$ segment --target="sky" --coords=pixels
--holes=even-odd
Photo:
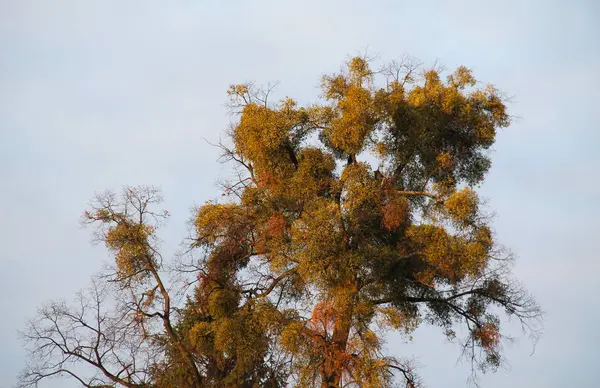
[[[600,2],[547,0],[463,1],[290,1],[129,0],[0,0],[0,183],[0,388],[13,387],[26,356],[16,332],[45,300],[71,298],[110,257],[104,248],[90,245],[90,232],[79,227],[78,219],[95,192],[120,189],[123,185],[150,184],[161,187],[171,217],[162,235],[166,252],[172,252],[185,234],[192,206],[220,196],[214,181],[228,176],[228,167],[217,163],[218,152],[202,139],[218,140],[231,119],[225,110],[226,90],[231,83],[280,81],[277,92],[307,103],[317,99],[320,75],[337,71],[348,56],[369,52],[386,61],[408,54],[432,65],[437,60],[449,69],[466,64],[483,84],[492,82],[510,96],[509,111],[516,117],[512,126],[501,131],[492,152],[493,166],[481,191],[495,215],[494,226],[498,239],[517,256],[514,272],[545,310],[544,335],[535,348],[525,336],[505,348],[510,366],[480,378],[482,387],[596,387],[600,378],[600,260],[596,251],[600,225],[600,168],[598,115],[600,103]],[[422,327],[409,345],[393,335],[386,346],[396,355],[414,356],[420,365],[419,372],[428,387],[465,387],[470,368],[457,362],[461,351],[437,330]],[[76,387],[64,381],[52,381],[40,387]]]

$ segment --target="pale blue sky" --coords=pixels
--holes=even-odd
[[[544,336],[531,357],[531,344],[524,338],[506,348],[511,368],[481,378],[482,387],[596,387],[600,378],[600,259],[596,251],[600,227],[600,168],[598,118],[600,110],[600,1],[299,1],[162,1],[0,0],[0,181],[4,183],[0,195],[0,387],[11,387],[25,359],[16,332],[42,302],[50,298],[69,298],[87,283],[109,255],[100,247],[89,246],[89,233],[78,228],[78,218],[94,192],[129,184],[154,184],[162,187],[172,217],[163,233],[166,251],[172,251],[185,232],[191,205],[219,196],[213,182],[228,171],[216,163],[217,152],[202,141],[203,137],[216,140],[229,121],[223,105],[229,83],[281,81],[279,92],[307,102],[316,98],[320,74],[337,70],[346,56],[369,50],[387,61],[408,53],[430,64],[437,58],[450,69],[461,63],[471,67],[482,82],[492,82],[513,97],[510,108],[520,119],[500,134],[493,155],[493,168],[482,191],[497,215],[495,225],[499,239],[519,256],[514,270],[547,312]],[[439,331],[424,329],[416,332],[414,344],[406,345],[393,338],[388,345],[398,355],[417,356],[422,377],[429,387],[464,387],[469,368],[456,364],[460,349],[446,343]],[[63,382],[53,382],[45,387],[69,387]]]

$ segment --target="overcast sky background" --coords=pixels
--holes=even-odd
[[[46,299],[71,298],[110,257],[103,248],[89,245],[90,233],[78,226],[78,218],[95,192],[131,184],[153,184],[161,187],[172,217],[162,234],[170,253],[184,236],[191,206],[219,196],[214,180],[227,176],[228,169],[215,162],[219,153],[201,139],[217,140],[229,121],[224,105],[228,84],[254,80],[258,83],[280,80],[279,95],[289,95],[304,103],[316,100],[321,73],[337,71],[346,57],[369,50],[387,61],[408,53],[431,65],[438,58],[449,70],[462,63],[472,68],[480,82],[492,82],[511,96],[510,113],[521,118],[499,135],[493,153],[493,167],[481,191],[496,214],[495,225],[499,240],[518,255],[514,271],[546,310],[545,334],[531,357],[532,344],[525,338],[506,348],[510,368],[481,377],[482,387],[597,387],[600,380],[600,259],[597,251],[600,226],[600,169],[598,117],[600,110],[600,2],[590,1],[297,1],[162,1],[0,0],[0,275],[0,387],[11,387],[26,357],[16,332]],[[457,363],[459,348],[447,343],[439,330],[418,329],[410,346],[392,338],[388,345],[397,355],[415,356],[421,366],[420,373],[429,387],[464,387],[469,367]],[[76,387],[60,380],[41,387]]]

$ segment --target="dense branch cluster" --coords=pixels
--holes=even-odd
[[[193,237],[186,255],[167,267],[159,253],[155,232],[166,213],[155,213],[154,206],[161,201],[155,189],[142,187],[126,189],[121,199],[112,194],[101,195],[84,217],[85,221],[99,226],[97,236],[115,255],[114,271],[99,278],[73,309],[59,302],[43,308],[24,335],[31,345],[31,365],[22,373],[22,386],[33,386],[46,377],[68,374],[87,387],[125,386],[130,387],[391,387],[401,379],[407,388],[421,386],[411,362],[387,355],[383,348],[386,333],[393,330],[408,334],[423,322],[440,327],[447,338],[459,341],[475,369],[496,368],[501,362],[501,312],[517,317],[527,330],[534,333],[540,309],[509,273],[507,256],[496,242],[475,190],[491,165],[486,151],[494,142],[496,130],[510,124],[500,93],[492,86],[479,88],[470,71],[462,66],[444,79],[436,69],[420,72],[416,61],[395,62],[375,72],[366,58],[351,58],[343,72],[322,77],[324,103],[302,107],[288,97],[273,105],[268,99],[271,89],[259,90],[249,83],[229,88],[230,106],[238,118],[230,130],[232,146],[220,145],[224,160],[236,164],[239,179],[224,184],[226,201],[204,203],[193,216]],[[90,365],[96,374],[81,373],[78,364]],[[457,328],[468,334],[465,338],[456,338]]]

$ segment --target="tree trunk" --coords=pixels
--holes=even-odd
[[[346,348],[351,326],[351,313],[350,313],[343,317],[336,317],[334,327],[330,349],[328,353],[328,358],[323,364],[321,372],[321,388],[339,388],[344,368],[346,353]]]

